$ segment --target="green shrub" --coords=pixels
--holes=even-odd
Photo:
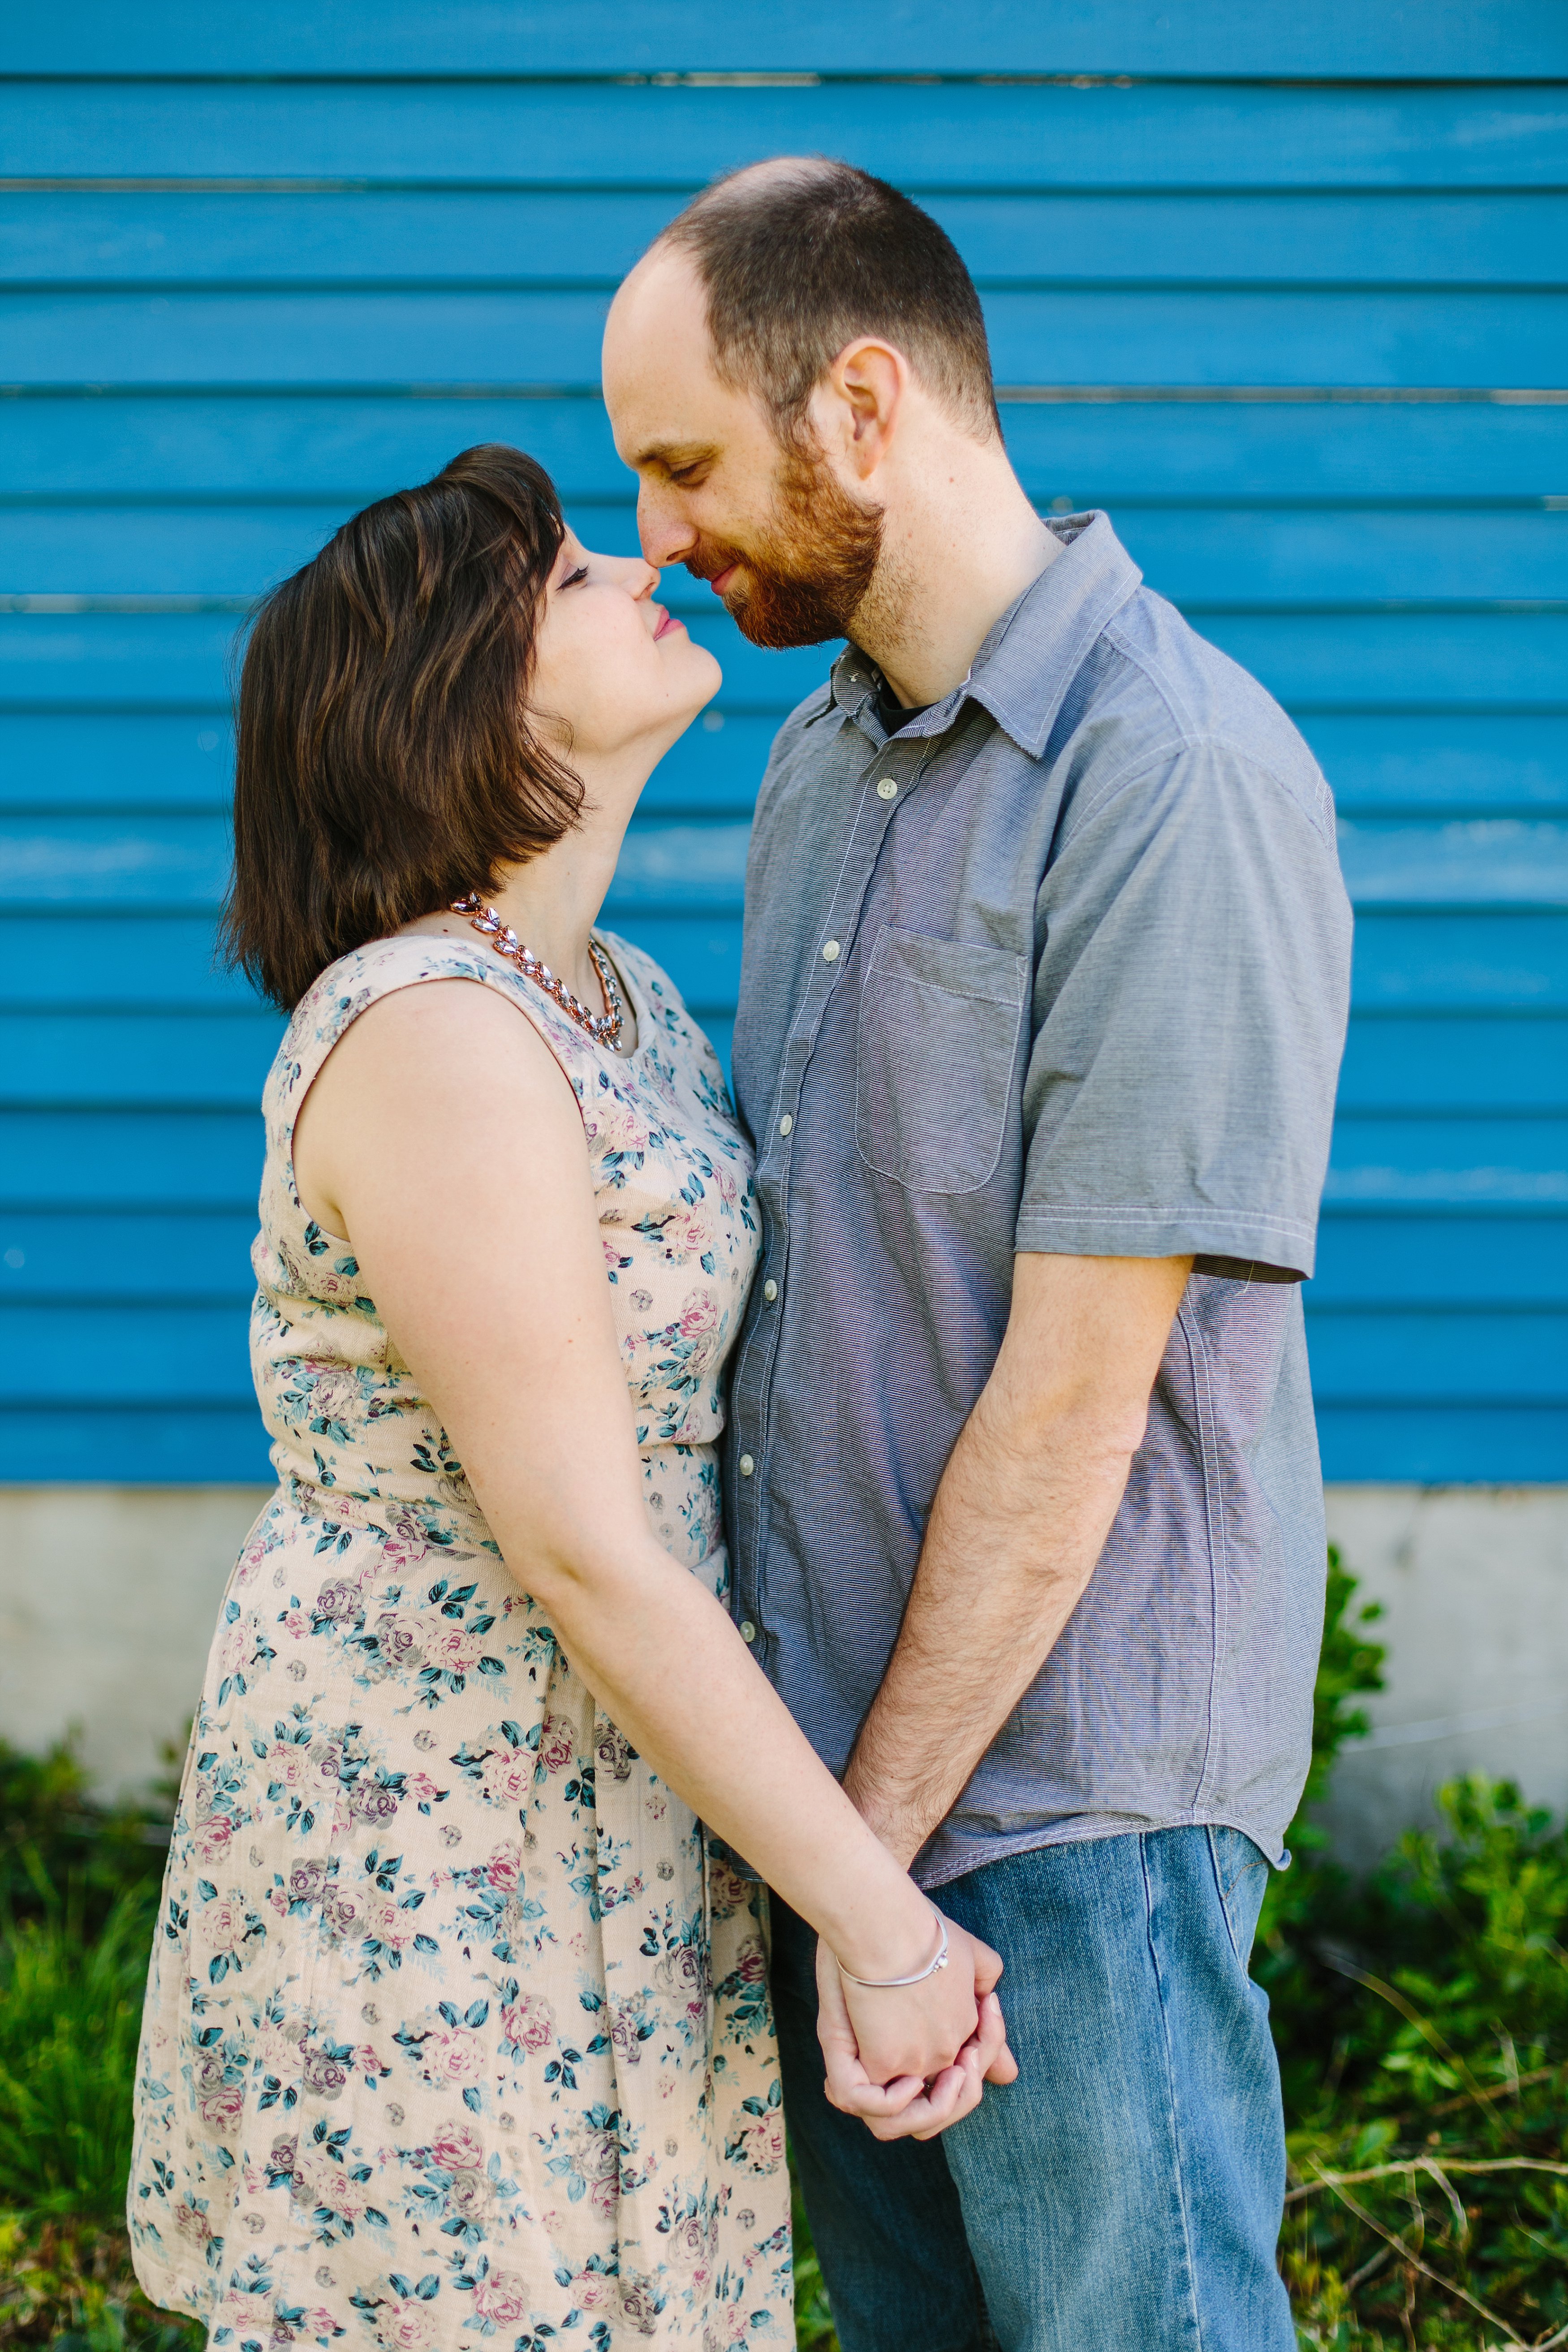
[[[1415,2346],[1472,2352],[1497,2345],[1568,2345],[1568,1833],[1510,1787],[1475,1780],[1439,1792],[1448,1836],[1411,1833],[1368,1886],[1326,1906],[1318,1931],[1296,1958],[1298,2000],[1281,2018],[1281,2041],[1296,2060],[1290,2138],[1291,2182],[1281,2254],[1304,2344],[1346,2352],[1383,2352]]]
[[[58,1743],[41,1758],[28,1757],[0,1739],[0,1928],[30,1919],[66,1921],[87,1937],[99,1931],[120,1897],[130,1888],[155,1889],[162,1873],[174,1792],[172,1784],[161,1789],[168,1803],[106,1805],[95,1801],[71,1740]]]
[[[120,1895],[98,1935],[86,1943],[68,1927],[52,1921],[25,1923],[0,1941],[0,2207],[33,2219],[49,2216],[117,2228],[122,2216],[131,2139],[131,2103],[154,1905],[140,1889]]]
[[[52,2352],[195,2352],[204,2331],[152,2309],[132,2276],[122,2218],[131,2127],[131,2090],[148,1958],[168,1829],[157,1807],[97,1804],[69,1743],[31,1759],[0,1742],[0,2346],[50,2347]]]
[[[1382,1652],[1364,1632],[1375,1612],[1352,1612],[1353,1581],[1331,1556],[1328,1622],[1317,1690],[1312,1775],[1290,1841],[1299,1863],[1270,1888],[1253,1970],[1269,1992],[1284,2087],[1291,2171],[1281,2254],[1302,2345],[1331,2352],[1486,2352],[1501,2346],[1568,2344],[1568,1832],[1505,1783],[1458,1782],[1438,1792],[1444,1834],[1410,1833],[1370,1880],[1357,1885],[1326,1860],[1310,1809],[1322,1799],[1337,1749],[1365,1725],[1354,1702],[1380,1685]]]

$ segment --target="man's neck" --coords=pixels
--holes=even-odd
[[[981,447],[968,441],[954,462],[935,469],[949,477],[935,497],[923,496],[908,513],[890,512],[875,577],[853,621],[852,640],[876,665],[904,707],[924,707],[943,698],[964,681],[990,628],[1063,550],[1062,545],[1030,505],[999,443]]]

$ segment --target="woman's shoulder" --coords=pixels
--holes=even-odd
[[[294,1010],[267,1085],[267,1108],[280,1109],[299,1099],[325,1059],[355,1020],[379,1000],[423,982],[457,979],[515,993],[509,969],[476,940],[468,941],[444,934],[404,931],[365,943],[343,955],[318,976]]]

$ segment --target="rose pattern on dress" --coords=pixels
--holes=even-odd
[[[712,1052],[657,967],[619,940],[608,943],[637,1003],[639,1051],[625,1063],[603,1052],[500,960],[458,940],[408,935],[343,958],[301,1002],[269,1080],[252,1356],[280,1486],[241,1549],[224,1601],[181,1790],[144,2021],[129,2213],[139,2274],[155,2302],[199,2316],[224,2352],[342,2344],[346,2352],[543,2352],[561,2339],[594,2352],[641,2343],[714,2351],[792,2344],[789,2228],[761,1895],[721,1858],[574,1674],[542,1612],[511,1583],[450,1444],[381,1326],[350,1248],[307,1219],[292,1185],[292,1119],[329,1051],[360,1011],[397,986],[458,976],[503,991],[546,1035],[580,1102],[651,1524],[669,1554],[724,1591],[716,1454],[723,1375],[758,1252],[750,1168]]]

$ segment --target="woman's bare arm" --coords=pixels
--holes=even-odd
[[[580,1113],[564,1074],[531,1025],[497,993],[460,981],[425,982],[379,1001],[350,1027],[319,1075],[296,1126],[295,1174],[308,1214],[350,1244],[391,1339],[448,1432],[513,1578],[542,1608],[583,1682],[662,1779],[763,1874],[857,1974],[883,1978],[916,1969],[931,1950],[935,1927],[926,1904],[821,1764],[755,1664],[722,1605],[656,1543],[647,1521],[624,1367],[620,1359]],[[938,2076],[976,2028],[975,1991],[994,1980],[994,1957],[964,1940],[956,1965],[912,1992],[850,1994],[862,2053],[873,2080]],[[978,2084],[972,2059],[932,2095],[971,2104]]]

